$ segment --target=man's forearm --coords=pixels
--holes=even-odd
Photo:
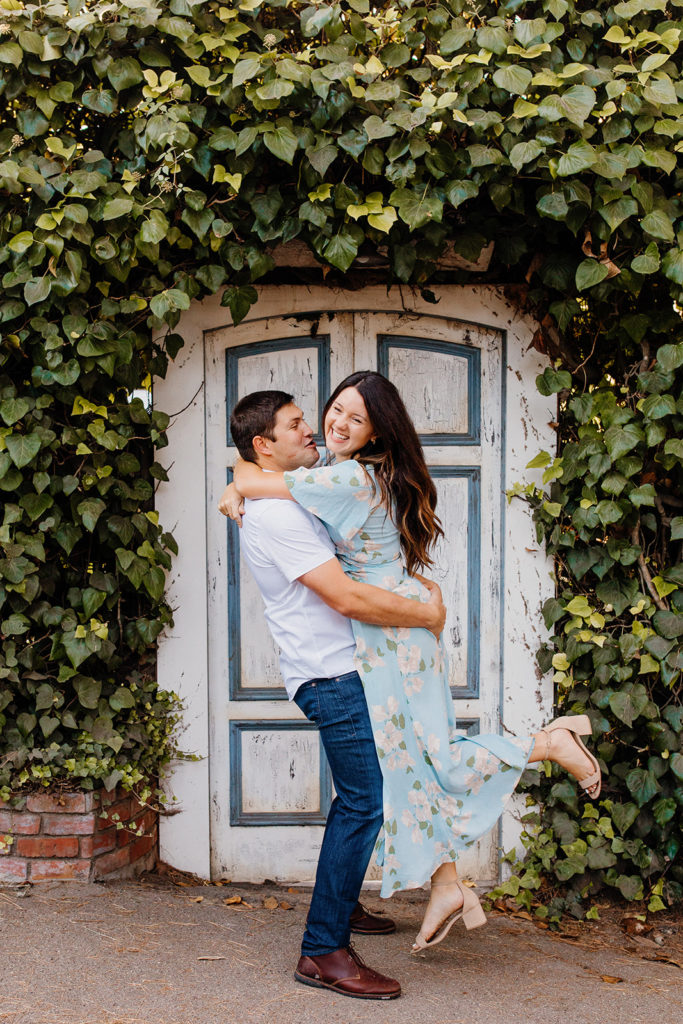
[[[348,579],[348,586],[340,596],[337,610],[346,617],[374,625],[387,626],[431,628],[434,622],[434,608],[417,600],[406,598],[379,587],[354,581]]]

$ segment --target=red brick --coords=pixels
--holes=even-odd
[[[125,797],[126,794],[120,790],[116,789],[112,791],[108,791],[103,789],[103,790],[98,791],[97,796],[100,807],[105,808]]]
[[[36,794],[28,796],[26,805],[28,810],[41,813],[85,813],[93,809],[94,793],[84,793],[42,794]]]
[[[125,846],[117,849],[96,858],[93,863],[94,872],[94,876],[99,878],[109,873],[130,865],[130,854],[131,846]]]
[[[31,862],[31,881],[52,880],[88,880],[90,874],[91,864],[90,860],[74,859],[58,860],[37,860]]]
[[[0,882],[21,882],[27,879],[27,865],[24,860],[14,857],[3,857],[0,861]]]
[[[122,829],[118,830],[117,837],[117,846],[122,847],[129,845],[136,837],[136,833],[127,827]]]
[[[131,799],[131,815],[135,817],[142,816],[148,809],[148,805],[140,802],[137,798],[133,797]]]
[[[152,850],[156,848],[156,837],[149,835],[138,838],[131,846],[130,858],[131,864],[143,857]]]
[[[156,828],[157,820],[157,812],[149,808],[145,813],[142,818],[138,820],[138,825],[142,828],[145,833],[151,833]]]
[[[96,816],[94,812],[84,814],[44,814],[42,821],[44,833],[48,835],[85,835],[92,834],[96,827]]]
[[[78,837],[21,837],[17,840],[16,847],[17,855],[32,858],[58,858],[77,857],[79,852],[79,842]]]
[[[106,852],[112,849],[116,846],[117,835],[115,829],[109,829],[90,836],[85,836],[80,839],[80,851],[81,857],[86,857],[90,858]]]
[[[98,828],[103,829],[108,828],[111,824],[115,824],[117,820],[123,822],[127,821],[131,816],[131,802],[129,798],[124,798],[103,809],[106,810],[106,816],[101,816],[98,813]],[[113,816],[118,815],[118,819]]]
[[[0,814],[0,833],[5,832],[11,832],[18,835],[30,835],[37,834],[40,830],[40,815],[20,811],[2,811]]]

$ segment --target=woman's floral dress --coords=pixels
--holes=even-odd
[[[428,629],[380,627],[352,621],[356,644],[356,666],[364,684],[383,780],[385,818],[377,847],[378,861],[383,867],[382,895],[421,886],[441,863],[454,859],[494,825],[517,784],[533,744],[532,737],[517,740],[498,735],[458,735],[441,645]],[[406,573],[396,527],[380,505],[363,467],[355,459],[315,469],[304,468],[284,474],[287,485],[297,502],[323,521],[335,544],[342,567],[350,577],[426,602],[429,591]]]

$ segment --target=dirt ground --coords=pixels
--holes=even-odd
[[[310,894],[298,888],[205,883],[171,872],[146,876],[135,882],[83,883],[45,883],[28,888],[0,890],[0,1023],[5,1024],[329,1024],[529,1024],[680,1024],[683,1020],[683,916],[671,912],[641,920],[630,905],[603,904],[600,922],[566,923],[557,933],[541,927],[522,912],[491,912],[487,927],[468,933],[458,924],[440,946],[415,957],[409,947],[419,923],[424,894],[403,894],[384,902],[371,892],[362,897],[369,908],[391,914],[399,925],[396,934],[379,938],[357,937],[356,947],[371,966],[402,981],[403,998],[390,1002],[359,1001],[299,985],[292,978]]]

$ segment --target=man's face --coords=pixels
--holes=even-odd
[[[267,442],[272,461],[269,462],[269,468],[285,471],[292,470],[302,466],[311,468],[318,460],[319,456],[313,437],[313,430],[304,420],[302,411],[294,402],[280,408],[276,415],[274,430],[274,439]]]

